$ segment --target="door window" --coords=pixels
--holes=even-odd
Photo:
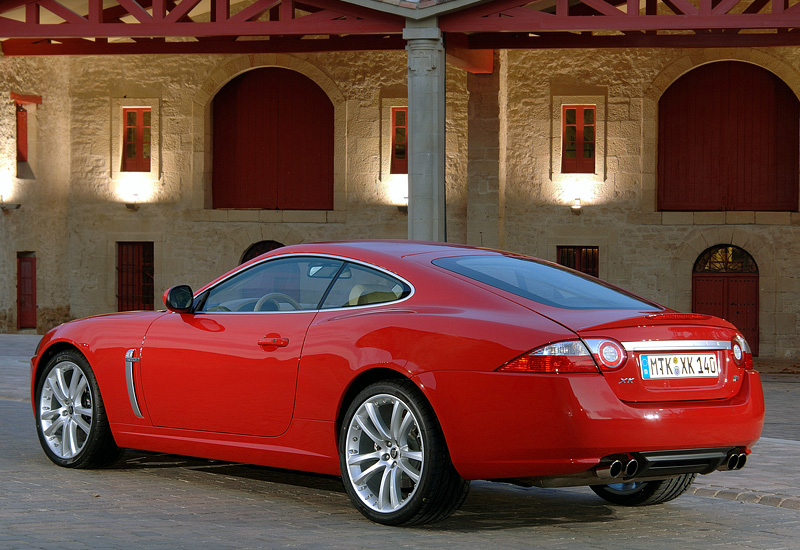
[[[236,274],[209,290],[199,301],[198,312],[255,312],[312,310],[317,309],[326,290],[344,262],[333,259],[309,257],[291,257],[262,262]]]

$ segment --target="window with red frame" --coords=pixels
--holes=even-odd
[[[154,310],[154,242],[117,242],[118,311],[145,310]]]
[[[595,277],[599,277],[599,247],[595,246],[557,246],[557,263]]]
[[[123,121],[124,125],[123,140],[122,171],[149,172],[151,168],[151,108],[124,108],[123,113]]]
[[[595,163],[596,139],[595,135],[596,123],[596,106],[582,105],[564,105],[562,116],[563,123],[562,134],[562,173],[595,173]]]
[[[408,128],[407,107],[392,107],[392,130],[391,153],[391,162],[390,173],[395,174],[408,174],[408,165],[407,130]]]
[[[17,144],[17,162],[28,162],[28,115],[27,111],[22,104],[18,103],[16,105]]]
[[[10,97],[15,103],[16,108],[17,152],[17,162],[29,162],[28,135],[28,111],[24,105],[38,105],[42,104],[42,96],[26,95],[11,92]]]

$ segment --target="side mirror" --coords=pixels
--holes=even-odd
[[[178,285],[170,288],[163,294],[163,301],[168,310],[179,313],[186,313],[191,310],[193,303],[193,290],[187,285]]]

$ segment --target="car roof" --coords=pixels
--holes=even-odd
[[[356,255],[360,256],[365,253],[370,256],[386,256],[399,259],[404,257],[423,254],[442,255],[459,255],[465,253],[473,254],[478,253],[503,254],[499,251],[460,244],[401,240],[359,240],[357,241],[334,241],[294,245],[286,246],[271,252],[270,255],[277,255],[291,253],[313,253],[338,254],[345,256]]]

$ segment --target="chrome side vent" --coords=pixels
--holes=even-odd
[[[138,418],[143,418],[143,415],[138,404],[138,400],[136,396],[133,373],[133,364],[139,362],[139,358],[135,357],[136,348],[127,350],[125,357],[125,374],[129,398],[133,412]]]

